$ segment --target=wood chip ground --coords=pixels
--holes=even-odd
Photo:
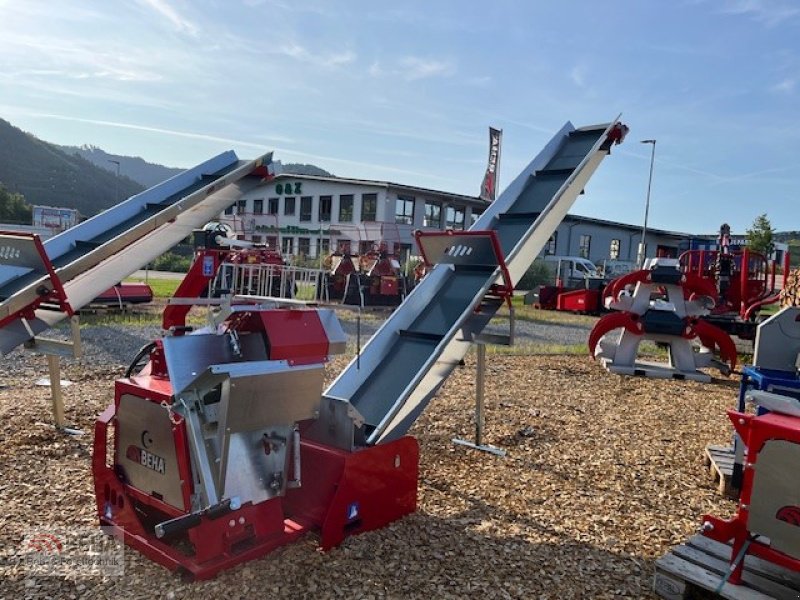
[[[587,357],[491,355],[486,391],[486,442],[507,450],[508,457],[500,458],[451,444],[451,437],[473,437],[474,357],[456,371],[412,430],[422,444],[418,512],[382,530],[354,537],[328,553],[319,552],[312,537],[225,573],[209,582],[187,584],[132,550],[127,550],[125,577],[105,580],[87,579],[26,578],[24,573],[0,566],[0,597],[8,598],[498,598],[650,598],[655,560],[697,532],[702,514],[731,515],[734,503],[717,495],[702,459],[707,443],[728,444],[731,432],[724,411],[736,402],[737,380],[716,380],[710,384],[622,377],[608,374]],[[21,541],[24,529],[33,525],[92,526],[96,523],[90,466],[93,421],[113,397],[113,379],[121,374],[119,369],[98,365],[68,367],[64,374],[76,383],[65,390],[67,420],[87,433],[80,438],[67,437],[49,428],[49,389],[33,385],[46,371],[43,357],[28,368],[2,375],[0,400],[0,554]],[[329,369],[332,376],[345,364],[340,358]]]

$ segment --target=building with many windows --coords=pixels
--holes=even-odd
[[[380,243],[386,243],[390,250],[402,256],[413,251],[413,232],[418,229],[468,229],[486,207],[486,202],[474,197],[387,182],[304,175],[282,174],[245,194],[238,202],[227,209],[221,220],[233,226],[239,238],[280,248],[283,255],[302,255],[310,257],[325,255],[335,248],[361,254]]]
[[[326,255],[336,248],[361,254],[382,242],[401,257],[417,254],[412,233],[418,229],[468,229],[487,207],[487,203],[479,198],[382,181],[303,175],[281,174],[248,192],[220,218],[233,226],[239,238],[279,248],[285,256],[300,255],[311,257]],[[600,266],[606,261],[635,262],[642,231],[640,225],[631,225],[568,214],[541,254],[587,257]],[[688,247],[689,234],[652,229],[647,229],[647,256],[675,256]]]

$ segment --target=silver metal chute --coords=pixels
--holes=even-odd
[[[250,161],[240,161],[233,152],[226,152],[168,180],[44,242],[44,249],[58,279],[62,283],[67,301],[73,310],[81,308],[107,289],[168,250],[190,234],[196,228],[215,218],[245,193],[259,184],[263,177],[252,174],[259,168],[271,164],[271,153]],[[15,315],[40,297],[43,285],[49,288],[52,276],[29,264],[17,264],[13,255],[0,257],[0,319]],[[33,318],[11,320],[0,328],[0,352],[6,354],[22,343],[45,331],[66,317],[66,313],[58,310],[37,309]]]
[[[323,397],[351,403],[363,418],[366,444],[375,444],[399,438],[407,431],[455,367],[467,353],[475,337],[486,325],[502,304],[497,298],[487,297],[493,285],[504,285],[505,274],[502,265],[470,265],[465,264],[440,264],[434,268],[368,342],[361,355],[348,366],[325,392]],[[547,242],[608,151],[609,134],[616,122],[578,129],[567,123],[530,164],[483,214],[469,232],[492,231],[498,240],[512,286],[518,281]]]

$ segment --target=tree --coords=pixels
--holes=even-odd
[[[8,192],[0,182],[0,221],[14,223],[23,223],[30,224],[31,220],[31,207],[25,201],[24,197],[21,194]]]
[[[773,240],[774,232],[770,221],[765,213],[757,216],[751,227],[746,230],[748,246],[749,250],[769,256],[772,252],[774,248]]]

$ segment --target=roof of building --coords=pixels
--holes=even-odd
[[[576,221],[604,226],[629,229],[635,232],[641,232],[642,225],[629,224],[606,220],[574,214],[567,214],[564,221]],[[677,237],[682,238],[691,238],[691,234],[653,228],[648,226],[647,232],[660,235]]]
[[[288,179],[286,178],[312,180],[326,182],[340,183],[360,185],[367,185],[375,187],[392,188],[403,192],[434,195],[444,197],[451,198],[470,203],[484,206],[488,206],[491,203],[478,197],[458,194],[449,192],[385,181],[350,178],[318,176],[287,173],[279,173],[275,178]]]

